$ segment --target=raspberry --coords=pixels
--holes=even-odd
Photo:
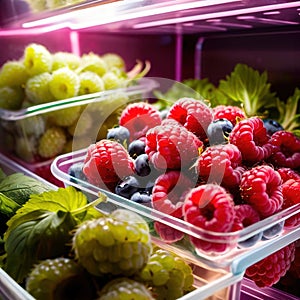
[[[259,213],[263,217],[267,217],[279,211],[281,208],[283,202],[283,198],[281,185],[282,181],[280,176],[278,172],[271,167],[267,165],[260,165],[249,170],[245,172],[242,176],[240,187],[241,193],[242,198],[249,204],[253,206]]]
[[[60,299],[84,299],[91,300],[96,298],[96,288],[93,284],[90,277],[78,263],[71,259],[60,257],[62,258],[47,259],[34,266],[33,270],[28,275],[26,283],[26,290],[36,299],[53,299],[51,298]]]
[[[293,133],[285,131],[278,131],[273,134],[270,140],[270,142],[276,149],[275,153],[269,158],[270,162],[280,167],[287,167],[292,169],[296,169],[300,167],[300,139],[296,137]]]
[[[95,73],[90,71],[86,71],[79,74],[80,85],[79,92],[78,94],[81,95],[89,94],[103,91],[104,89],[104,83],[102,79]]]
[[[86,71],[90,71],[95,73],[99,76],[102,77],[107,72],[108,68],[106,62],[98,55],[94,53],[91,52],[87,54],[82,55],[81,61],[82,65],[81,64],[80,71],[82,72]]]
[[[197,158],[204,144],[191,132],[187,130],[182,126],[164,125],[166,126],[157,126],[149,130],[146,135],[146,146],[145,151],[148,156],[151,163],[159,170],[170,169],[179,169],[185,167],[191,166]]]
[[[23,62],[27,72],[30,76],[32,76],[46,72],[51,72],[52,68],[52,56],[51,54],[45,46],[38,44],[32,43],[27,46],[24,51],[24,60]]]
[[[230,144],[224,145],[218,145],[209,147],[201,154],[196,163],[196,167],[200,178],[207,182],[213,182],[218,183],[227,188],[231,188],[236,187],[240,184],[242,173],[246,170],[242,165],[242,157],[240,152],[238,148],[234,145]]]
[[[153,252],[147,264],[137,275],[137,279],[150,287],[156,299],[161,300],[166,299],[171,300],[180,298],[192,289],[193,282],[194,280],[191,266],[182,258],[166,250],[158,248],[153,251]]]
[[[143,268],[147,263],[152,252],[152,248],[151,237],[148,225],[145,220],[136,213],[123,209],[117,209],[107,216],[86,221],[80,224],[73,237],[73,246],[76,257],[84,268],[90,273],[97,276],[108,275],[131,276]]]
[[[206,138],[206,132],[209,125],[213,120],[213,116],[212,111],[206,104],[199,100],[196,100],[192,98],[181,98],[174,103],[171,107],[167,116],[167,118],[175,119],[177,121],[181,124],[187,129],[204,141]]]
[[[69,69],[73,70],[77,69],[80,65],[80,57],[77,55],[72,53],[66,52],[57,52],[52,55],[53,62],[52,67],[52,71],[54,71],[61,68],[66,67],[71,68]]]
[[[281,277],[285,275],[295,257],[295,244],[293,243],[288,245],[274,253],[266,257],[260,261],[254,264],[246,269],[245,275],[252,280],[253,280],[258,287],[270,287],[279,281]]]
[[[104,139],[94,144],[91,144],[88,148],[84,163],[83,171],[89,182],[93,184],[97,185],[101,187],[106,187],[114,189],[115,185],[122,179],[127,176],[134,174],[134,162],[126,150],[121,144],[116,141]]]
[[[241,120],[246,119],[246,116],[244,112],[241,107],[235,106],[217,105],[217,106],[213,108],[213,112],[214,120],[226,118],[228,120],[235,126],[237,122],[238,122]]]
[[[23,63],[19,61],[8,61],[2,65],[0,72],[0,87],[7,86],[22,86],[27,80],[29,76]]]
[[[162,240],[168,243],[173,243],[182,240],[184,236],[184,232],[178,230],[170,226],[156,221],[155,223],[154,221],[154,228]]]
[[[58,100],[65,99],[74,97],[78,94],[80,86],[80,82],[79,77],[75,72],[66,67],[65,68],[61,68],[53,72],[51,81],[49,83],[49,87],[51,92],[57,101]]]
[[[194,186],[192,180],[187,177],[179,171],[175,170],[171,170],[161,175],[156,179],[152,192],[152,204],[153,208],[167,214],[178,218],[182,218],[182,207],[185,196],[188,190]]]
[[[294,180],[300,179],[300,174],[298,173],[294,170],[290,168],[286,168],[282,167],[280,168],[277,169],[277,170],[280,175],[282,179],[283,183],[290,179],[296,179]]]
[[[250,117],[252,118],[245,119],[236,124],[229,136],[229,142],[237,146],[241,152],[243,160],[247,162],[254,163],[261,161],[267,158],[272,154],[273,150],[273,146],[269,142],[269,138],[268,136],[262,120],[257,117]]]
[[[251,205],[247,204],[242,204],[240,205],[236,205],[235,208],[235,216],[234,223],[232,227],[231,231],[236,231],[241,230],[247,227],[260,221],[260,217],[258,213]],[[262,235],[262,231],[261,233],[256,234],[245,240],[238,242],[239,247],[248,247],[252,246],[261,239]]]
[[[24,95],[23,90],[19,87],[12,87],[6,86],[4,87],[0,87],[0,108],[6,109],[9,110],[17,110],[21,108],[23,103]]]
[[[183,206],[183,212],[184,220],[202,229],[215,232],[229,232],[231,229],[234,222],[235,214],[234,203],[231,195],[221,186],[214,184],[204,184],[190,190],[185,199]],[[209,237],[206,241],[190,235],[190,239],[197,249],[207,252],[223,252],[228,249],[228,245],[224,241],[224,236],[222,242],[218,242],[218,236]]]
[[[81,106],[77,105],[79,106],[74,106],[67,108],[56,110],[49,113],[46,115],[49,117],[49,121],[53,124],[60,126],[67,127],[72,125],[77,121],[80,116],[81,110]]]
[[[25,91],[26,95],[30,101],[34,104],[39,104],[54,101],[55,99],[53,95],[51,93],[49,84],[52,79],[52,75],[48,72],[44,72],[44,73],[39,74],[32,77],[27,80],[25,87]]]
[[[146,103],[131,103],[123,110],[119,120],[119,124],[125,127],[129,130],[131,137],[131,141],[139,138],[145,136],[147,131],[151,128],[161,124],[161,119],[158,111],[155,107],[150,104]]]
[[[296,180],[292,179],[288,180],[282,184],[283,202],[282,209],[285,209],[292,206],[300,203],[300,179]],[[289,218],[285,220],[285,222],[284,226],[289,228],[293,228],[299,226],[300,224],[300,213],[296,213],[298,214],[292,216]]]
[[[144,284],[134,280],[125,277],[123,278],[117,278],[112,280],[103,287],[99,293],[98,300],[124,300],[128,299],[145,300],[154,300],[151,293]]]
[[[63,129],[54,126],[47,129],[41,137],[39,141],[38,150],[38,154],[43,158],[51,158],[61,153],[66,143],[66,135]]]
[[[119,77],[116,73],[109,71],[110,72],[106,72],[103,76],[102,79],[104,83],[105,90],[116,89],[122,87],[125,83],[123,79],[124,78]]]
[[[101,56],[102,58],[105,62],[109,70],[115,67],[121,70],[125,70],[125,62],[121,56],[115,53],[107,53]]]

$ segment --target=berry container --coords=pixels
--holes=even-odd
[[[93,124],[96,115],[97,122],[101,122],[101,126],[95,135],[101,139],[106,132],[106,124],[110,123],[109,127],[114,124],[116,117],[118,108],[130,101],[137,101],[141,98],[147,97],[148,93],[158,86],[154,79],[143,78],[138,80],[132,85],[126,88],[122,88],[100,92],[52,102],[32,106],[16,111],[0,109],[0,133],[2,140],[0,147],[0,151],[8,157],[16,161],[31,171],[46,179],[56,185],[62,186],[62,183],[52,176],[50,169],[50,164],[55,156],[66,152],[70,152],[74,144],[74,136],[76,133],[77,149],[80,149],[88,145],[91,141],[83,136],[81,130],[89,130],[88,124]],[[64,146],[60,145],[57,149],[52,149],[48,146],[43,151],[49,152],[41,156],[39,149],[41,140],[47,129],[53,126],[63,132]],[[72,125],[73,126],[58,125],[56,121],[59,113],[64,118],[66,113],[73,108],[80,110],[78,117]],[[80,124],[86,124],[80,128],[76,125],[81,118],[87,118]],[[57,137],[57,140],[53,140],[53,147],[59,142]],[[84,109],[88,105],[89,110]],[[106,119],[109,114],[110,118]]]
[[[298,204],[281,211],[241,230],[227,233],[214,232],[202,229],[182,220],[163,213],[148,206],[131,201],[112,192],[107,189],[103,189],[88,182],[84,179],[79,179],[69,174],[69,168],[73,165],[79,163],[83,163],[86,155],[87,149],[82,149],[70,153],[61,155],[54,159],[51,165],[51,170],[54,176],[63,182],[67,185],[72,185],[82,190],[92,199],[98,196],[99,192],[107,195],[107,202],[103,204],[103,209],[107,205],[115,205],[123,207],[136,212],[145,217],[149,222],[155,242],[169,249],[178,252],[182,256],[191,261],[196,265],[205,265],[211,268],[226,270],[236,275],[244,272],[246,268],[287,245],[299,239],[300,233],[300,227],[292,228],[284,228],[269,239],[262,238],[258,239],[253,245],[245,246],[244,242],[259,236],[271,228],[279,227],[288,218],[300,212],[300,205]],[[156,222],[167,228],[178,233],[184,237],[180,240],[172,242],[166,242],[156,233],[154,225]],[[198,248],[190,240],[190,236],[198,240],[216,244],[224,247],[225,251],[221,252],[207,252]]]
[[[243,278],[243,272],[234,275],[230,270],[219,268],[212,268],[204,262],[200,260],[195,264],[195,260],[191,261],[192,270],[193,268],[195,290],[180,298],[180,300],[199,300],[203,299],[212,300],[246,300],[265,299],[274,300],[278,299],[297,300],[297,298],[272,288],[262,289],[255,287],[253,281]],[[18,284],[4,271],[0,267],[0,298],[4,300],[9,300],[13,299],[18,300],[33,300],[35,299]],[[0,153],[0,168],[7,174],[11,174],[16,172],[20,172],[24,174],[45,182],[54,189],[58,188],[24,167],[15,161]],[[103,209],[113,209],[117,207],[117,205],[113,203],[104,203]],[[65,157],[63,161],[68,162],[68,157]],[[93,195],[90,191],[86,191],[88,195]],[[62,164],[61,167],[66,168],[66,164]],[[175,251],[181,255],[181,251],[177,252],[175,246]],[[158,241],[163,248],[164,244]],[[186,260],[190,260],[188,256]],[[67,186],[70,183],[66,182]]]

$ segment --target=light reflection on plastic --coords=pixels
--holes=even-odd
[[[162,6],[145,6],[140,10],[130,11],[130,9],[126,11],[126,6],[124,15],[122,12],[118,13],[118,8],[122,7],[123,1],[108,4],[107,6],[103,5],[96,7],[89,8],[76,11],[35,21],[24,23],[22,26],[26,28],[45,25],[52,23],[61,22],[65,20],[70,20],[69,27],[72,29],[81,29],[121,21],[150,16],[179,11],[201,7],[205,7],[229,3],[236,2],[240,2],[243,0],[203,0],[201,1],[194,1],[186,3],[179,3],[175,1],[175,4],[173,4]],[[137,0],[133,2],[139,2],[142,0]],[[129,4],[133,4],[131,0]]]
[[[297,1],[289,3],[274,4],[256,7],[244,8],[226,11],[216,12],[197,15],[182,17],[173,18],[160,20],[156,21],[145,22],[134,25],[133,28],[139,29],[151,27],[158,26],[173,24],[188,22],[204,20],[213,18],[217,18],[228,17],[244,14],[261,12],[273,10],[284,9],[300,6],[300,1]],[[295,24],[294,22],[291,23]]]

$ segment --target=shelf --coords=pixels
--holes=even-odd
[[[275,0],[271,1],[263,0],[259,1],[241,0],[201,0],[195,1],[187,0],[179,1],[169,0],[165,1],[149,0],[122,0],[118,1],[89,1],[66,8],[38,13],[25,14],[19,18],[15,18],[2,30],[12,32],[17,29],[28,30],[46,28],[53,30],[64,28],[81,31],[106,31],[120,33],[204,33],[273,28],[294,28],[300,24],[300,1]]]

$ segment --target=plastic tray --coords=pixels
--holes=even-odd
[[[231,250],[223,253],[210,253],[200,252],[188,242],[188,237],[179,242],[167,244],[155,235],[155,230],[153,237],[157,243],[161,243],[166,247],[179,253],[196,264],[209,266],[213,268],[219,268],[229,270],[234,274],[239,274],[245,271],[247,267],[296,240],[300,237],[300,228],[290,229],[284,229],[276,236],[268,240],[261,240],[251,247],[243,248],[237,247],[237,243],[245,240],[283,221],[293,215],[300,212],[300,204],[296,205],[243,229],[239,231],[228,233],[219,233],[206,231],[196,227],[189,223],[165,214],[141,204],[133,202],[106,190],[100,188],[85,181],[74,178],[68,174],[68,170],[74,163],[83,162],[86,155],[86,149],[81,150],[59,156],[54,160],[51,166],[51,170],[54,176],[65,183],[65,185],[72,185],[84,191],[95,198],[99,192],[105,193],[108,197],[108,202],[132,210],[149,219],[150,223],[157,222],[167,225],[184,233],[185,237],[192,236],[202,240],[213,242],[228,244]]]
[[[66,140],[65,147],[58,153],[51,157],[41,157],[38,153],[38,143],[43,134],[48,127],[54,126],[49,117],[49,113],[60,111],[73,107],[80,106],[81,110],[81,114],[78,120],[89,114],[91,120],[95,119],[97,115],[97,122],[101,119],[99,115],[105,111],[101,125],[105,125],[107,116],[111,115],[110,123],[112,122],[114,109],[119,108],[118,106],[134,101],[139,101],[146,98],[151,91],[158,86],[155,80],[148,78],[143,78],[138,80],[132,85],[126,88],[122,88],[95,93],[33,106],[16,111],[0,109],[0,134],[2,141],[0,147],[0,151],[11,158],[54,184],[60,185],[58,181],[53,177],[50,171],[50,165],[54,156],[70,151],[73,146],[74,135],[77,134],[78,138],[78,149],[85,147],[91,142],[90,140],[79,136],[78,129],[75,125],[80,121],[72,125],[73,131],[70,135],[69,127],[63,126],[58,126],[63,130]],[[82,121],[83,127],[86,122]],[[121,97],[122,101],[119,101]]]

